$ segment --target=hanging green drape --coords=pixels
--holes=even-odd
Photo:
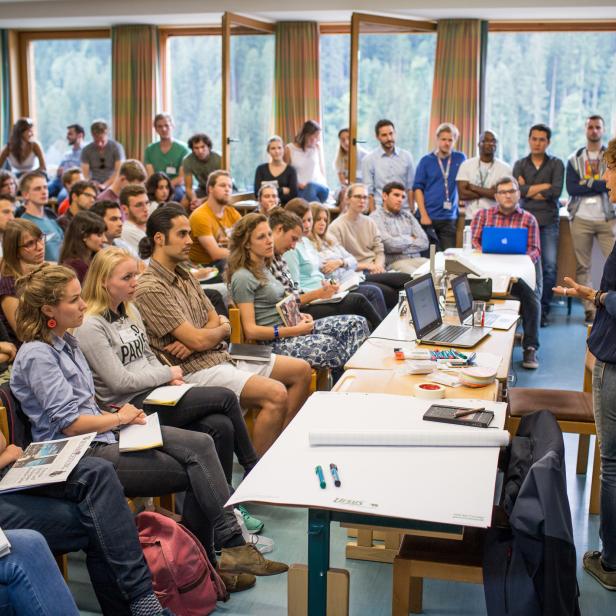
[[[10,133],[10,89],[8,35],[8,30],[0,30],[0,143],[0,147],[7,143]]]
[[[306,120],[320,121],[319,39],[319,31],[317,22],[277,22],[276,27],[275,66],[275,124],[277,133],[287,142],[291,141]]]
[[[127,157],[143,160],[145,147],[153,141],[153,118],[158,108],[159,92],[158,78],[159,74],[159,44],[158,29],[154,26],[144,25],[112,26],[112,98],[114,138],[123,144]]]
[[[430,136],[433,141],[436,128],[443,122],[451,122],[460,130],[460,137],[455,149],[463,151],[467,156],[476,156],[475,148],[479,129],[481,43],[482,31],[480,20],[447,19],[438,21],[437,42],[431,111]]]

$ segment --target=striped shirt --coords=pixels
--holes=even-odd
[[[149,266],[139,279],[135,300],[145,325],[151,348],[162,361],[181,366],[184,373],[192,373],[227,362],[233,363],[223,342],[214,349],[194,352],[185,360],[178,363],[178,359],[164,351],[164,347],[176,341],[172,333],[178,327],[187,321],[197,329],[204,328],[208,321],[208,312],[214,309],[210,301],[203,292],[199,283],[182,265],[177,265],[173,273],[151,258]]]
[[[471,223],[473,248],[481,249],[482,232],[484,227],[495,227],[528,228],[528,243],[526,252],[535,264],[540,259],[541,253],[539,227],[536,218],[517,204],[512,213],[508,215],[503,214],[497,206],[487,209],[479,210],[475,215]]]

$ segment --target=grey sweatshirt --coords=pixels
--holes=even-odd
[[[154,355],[149,346],[144,325],[137,310],[134,306],[131,312],[136,316],[133,320],[122,311],[122,316],[111,314],[103,316],[90,316],[86,318],[83,325],[77,329],[75,335],[93,373],[97,401],[102,408],[107,408],[111,404],[123,405],[138,394],[169,382],[172,376],[170,367],[162,365]]]

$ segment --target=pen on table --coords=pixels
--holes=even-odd
[[[337,465],[333,463],[330,463],[330,470],[332,477],[333,478],[335,487],[339,487],[341,486],[341,482],[339,477]]]
[[[315,467],[315,473],[317,474],[319,481],[320,486],[321,490],[326,488],[326,483],[322,467],[319,465]]]
[[[463,409],[455,411],[454,416],[454,418],[458,418],[467,416],[473,414],[477,412],[484,411],[486,407],[479,407],[481,408]]]

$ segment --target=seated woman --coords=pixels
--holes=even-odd
[[[276,187],[270,184],[263,184],[259,189],[257,196],[259,205],[257,212],[269,217],[271,211],[280,205],[280,201]]]
[[[363,184],[356,183],[349,186],[347,193],[349,204],[347,210],[334,221],[329,228],[329,233],[350,253],[354,256],[358,263],[357,270],[365,273],[366,281],[380,287],[383,293],[388,310],[394,309],[398,302],[399,292],[412,277],[408,274],[393,272],[386,272],[384,246],[377,226],[372,218],[364,215],[367,211],[368,195],[366,188]]]
[[[17,199],[17,181],[11,172],[4,170],[0,170],[0,196],[9,196]]]
[[[15,123],[12,129],[10,137],[7,144],[0,152],[0,169],[4,166],[5,160],[9,162],[12,171],[18,179],[27,172],[37,169],[46,175],[46,164],[43,152],[41,146],[34,138],[34,124],[30,118],[19,118]]]
[[[293,198],[297,197],[298,189],[297,173],[295,168],[283,160],[284,150],[282,138],[276,135],[268,139],[267,152],[270,157],[270,162],[259,165],[256,170],[254,185],[254,193],[256,197],[263,185],[269,184],[274,185],[277,189],[279,200],[283,205]]]
[[[270,218],[270,223],[274,232],[275,252],[281,256],[288,267],[288,271],[293,282],[301,292],[300,299],[303,306],[315,300],[329,300],[339,289],[339,283],[324,275],[320,270],[319,256],[309,237],[312,230],[312,213],[309,205],[305,200],[297,198],[286,205],[285,211],[296,216],[296,220],[301,221],[301,238],[293,248],[281,246],[282,238],[275,228],[278,218]],[[319,318],[336,314],[356,314],[366,318],[372,330],[378,326],[386,314],[381,291],[373,288],[363,288],[362,293],[350,292],[340,301],[333,303],[319,303],[307,306],[305,310],[315,318]]]
[[[127,453],[119,452],[117,432],[123,425],[146,423],[146,417],[142,410],[126,403],[115,413],[103,412],[97,404],[92,374],[75,338],[67,330],[80,327],[83,321],[86,305],[81,298],[81,287],[73,270],[60,265],[44,264],[18,281],[19,306],[17,312],[17,332],[23,343],[16,357],[10,383],[11,389],[31,423],[33,439],[48,440],[93,432],[97,433],[87,454],[112,461],[127,496],[153,496],[186,490],[182,521],[200,540],[213,564],[215,564],[214,540],[223,549],[219,565],[221,571],[259,575],[272,575],[288,570],[286,565],[266,560],[254,546],[246,544],[231,507],[223,507],[229,496],[228,486],[211,437],[205,434],[167,426],[160,427],[164,444],[158,448]]]
[[[271,344],[275,353],[304,359],[314,367],[333,368],[335,378],[340,375],[344,365],[369,335],[367,324],[364,318],[354,315],[343,315],[314,320],[307,314],[303,314],[301,323],[286,327],[275,305],[287,295],[283,286],[267,268],[273,256],[274,246],[271,229],[264,215],[253,213],[245,216],[237,223],[233,230],[227,274],[234,300],[239,307],[243,329],[247,338],[261,342],[266,341]]]
[[[33,222],[26,220],[18,219],[7,223],[3,238],[3,258],[0,264],[0,321],[5,327],[8,334],[8,341],[17,346],[20,344],[16,334],[16,312],[18,304],[15,288],[15,281],[19,278],[44,262],[45,239],[41,230]]]
[[[309,201],[318,201],[322,203],[326,202],[329,194],[324,167],[323,156],[320,142],[321,128],[319,124],[312,120],[308,120],[303,125],[301,129],[292,142],[286,145],[284,153],[284,160],[296,169],[298,182],[298,196]]]
[[[106,228],[104,220],[98,215],[88,211],[80,211],[74,217],[67,228],[59,257],[59,263],[71,268],[76,272],[79,282],[83,283],[93,257],[103,248],[105,241],[105,232]]]
[[[182,367],[161,364],[151,350],[139,311],[132,302],[137,287],[138,269],[136,261],[127,251],[111,247],[97,254],[93,260],[84,285],[82,296],[87,305],[85,322],[74,334],[92,370],[97,401],[101,407],[120,406],[129,403],[144,409],[147,414],[157,412],[161,424],[203,432],[212,436],[228,483],[231,484],[234,451],[246,474],[257,464],[257,456],[250,440],[237,397],[230,390],[220,387],[192,387],[174,407],[143,403],[157,386],[183,383]]]
[[[150,214],[162,204],[169,202],[174,192],[170,178],[163,172],[155,172],[147,180],[145,186],[150,203],[149,208],[149,212]]]

